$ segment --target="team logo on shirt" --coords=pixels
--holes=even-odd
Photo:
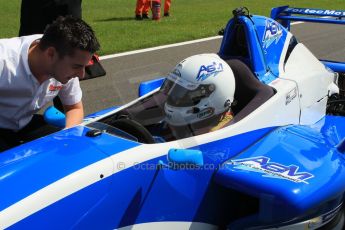
[[[61,85],[56,85],[50,84],[49,86],[49,90],[50,92],[57,91],[61,90],[63,86]]]

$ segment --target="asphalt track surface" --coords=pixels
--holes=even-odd
[[[141,52],[123,56],[102,59],[101,62],[107,72],[107,76],[80,82],[83,92],[83,101],[85,110],[85,114],[87,114],[117,105],[121,105],[137,98],[137,90],[140,82],[156,78],[160,76],[164,76],[178,63],[185,58],[195,54],[212,52],[214,53],[218,52],[221,42],[221,37],[216,39],[185,45],[177,46],[170,48],[166,48],[145,52]],[[318,58],[345,62],[345,26],[340,25],[305,23],[292,25],[292,32],[297,38],[301,42],[307,46]]]

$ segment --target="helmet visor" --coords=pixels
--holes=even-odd
[[[161,88],[161,92],[165,93],[167,96],[167,103],[172,106],[179,107],[185,107],[194,106],[198,104],[203,98],[209,97],[214,90],[215,90],[215,86],[212,84],[202,84],[198,85],[195,89],[188,89],[184,87],[176,82],[171,81],[170,79],[166,79]]]

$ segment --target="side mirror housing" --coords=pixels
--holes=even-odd
[[[138,91],[138,96],[140,97],[160,87],[163,83],[165,79],[165,77],[156,79],[148,81],[147,81],[140,83]]]
[[[169,163],[173,163],[175,165],[192,165],[203,166],[204,164],[203,159],[203,155],[201,151],[200,150],[182,149],[170,149],[168,153],[168,159]]]

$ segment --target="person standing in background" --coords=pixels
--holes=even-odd
[[[151,1],[149,0],[137,0],[136,5],[135,15],[135,19],[138,20],[149,19],[148,13],[150,8],[150,5]]]
[[[137,0],[136,5],[135,15],[135,19],[138,20],[149,19],[148,13],[150,8],[152,8],[152,2],[155,0]],[[164,16],[166,17],[170,16],[170,12],[171,0],[165,0],[164,5]],[[161,0],[157,0],[159,3],[160,4]]]
[[[44,31],[47,25],[52,23],[58,16],[65,16],[70,15],[76,18],[81,19],[82,15],[82,10],[81,8],[82,0],[22,0],[21,5],[20,28],[19,32],[19,36],[22,36],[34,34],[42,34]]]
[[[165,0],[164,7],[164,16],[166,17],[170,16],[170,12],[171,0]]]

